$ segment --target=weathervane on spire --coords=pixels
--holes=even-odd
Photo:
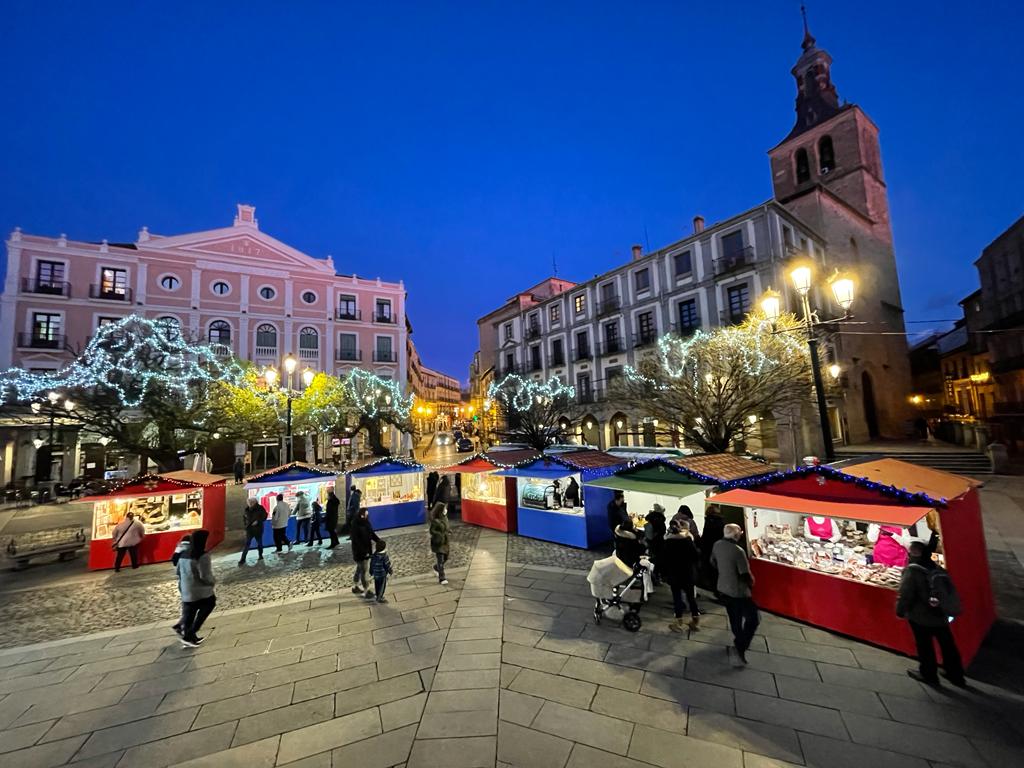
[[[809,30],[805,5],[802,3],[800,7],[803,20],[804,32],[805,32],[802,47],[805,51],[815,46],[815,39],[811,34]]]

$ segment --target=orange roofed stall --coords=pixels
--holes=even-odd
[[[538,452],[530,449],[493,451],[477,454],[452,465],[436,468],[439,473],[459,474],[459,486],[461,494],[461,522],[513,533],[517,533],[516,496],[516,479],[497,475],[496,471],[525,465],[539,456]]]
[[[952,628],[966,665],[971,661],[994,621],[995,615],[976,480],[885,458],[841,468],[810,467],[732,483],[710,500],[743,508],[746,540],[755,582],[754,599],[760,608],[911,655],[915,653],[914,639],[906,622],[895,616],[897,590],[907,558],[906,546],[913,538],[928,542],[937,533],[936,560],[948,570],[963,602],[963,613],[953,621]]]
[[[114,528],[130,511],[143,522],[146,534],[138,550],[138,563],[143,564],[169,561],[179,541],[188,532],[202,528],[209,531],[208,548],[212,548],[223,541],[225,533],[225,506],[226,480],[219,476],[195,471],[184,470],[158,474],[148,474],[128,479],[115,486],[106,494],[86,497],[81,500],[94,503],[94,512],[89,554],[89,569],[113,568],[115,555],[112,534]]]

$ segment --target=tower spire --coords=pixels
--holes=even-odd
[[[802,45],[803,50],[806,51],[814,47],[816,41],[812,34],[810,33],[807,18],[806,8],[804,4],[801,4],[800,8],[803,20],[804,34]]]

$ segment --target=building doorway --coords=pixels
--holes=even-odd
[[[872,379],[868,372],[864,371],[861,378],[864,414],[865,421],[870,439],[875,439],[879,437],[878,419]]]

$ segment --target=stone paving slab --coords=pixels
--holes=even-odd
[[[766,616],[745,667],[735,668],[726,650],[729,639],[722,607],[701,596],[706,611],[700,632],[678,635],[667,631],[672,608],[666,590],[658,590],[642,611],[643,629],[631,634],[610,620],[594,625],[585,573],[549,564],[510,565],[518,540],[483,530],[453,583],[442,587],[431,574],[394,580],[388,605],[371,604],[344,590],[214,612],[203,647],[183,650],[164,624],[116,628],[100,636],[77,637],[0,653],[0,765],[31,768],[72,765],[82,768],[158,768],[178,763],[193,768],[349,768],[504,766],[784,768],[796,766],[900,768],[1001,768],[1023,762],[1024,699],[982,683],[970,692],[928,689],[904,675],[913,661],[778,617]]]

